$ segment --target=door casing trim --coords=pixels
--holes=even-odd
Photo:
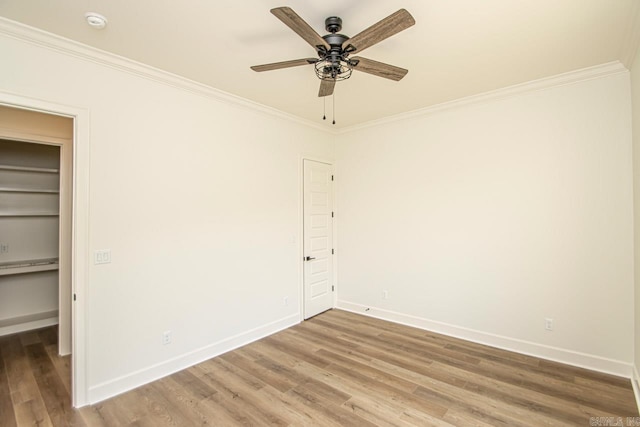
[[[71,307],[72,331],[72,366],[71,371],[72,405],[77,408],[88,405],[87,373],[86,328],[88,321],[87,308],[89,296],[88,288],[90,252],[89,231],[89,191],[90,185],[89,172],[90,146],[89,127],[90,113],[87,108],[61,104],[42,99],[26,97],[8,92],[0,91],[0,105],[48,114],[52,114],[72,118],[74,122],[73,142],[72,179],[71,271],[71,293],[77,296]]]
[[[298,184],[299,189],[298,200],[298,228],[299,232],[298,245],[298,270],[299,296],[298,301],[300,322],[304,322],[304,265],[301,261],[304,256],[304,161],[308,160],[331,165],[334,178],[332,189],[332,204],[335,214],[332,225],[332,235],[333,247],[337,253],[333,255],[332,270],[332,278],[335,289],[333,293],[333,300],[332,309],[337,306],[338,297],[337,250],[337,226],[338,222],[337,191],[336,181],[337,182],[335,161],[327,158],[309,154],[302,154],[299,159]]]

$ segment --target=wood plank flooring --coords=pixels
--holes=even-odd
[[[337,310],[331,310],[294,327],[132,391],[92,406],[74,410],[70,406],[69,359],[56,356],[56,327],[0,338],[0,426],[236,426],[305,426],[309,425],[382,426],[499,426],[590,425],[590,417],[623,417],[638,417],[638,412],[629,380],[505,351]]]

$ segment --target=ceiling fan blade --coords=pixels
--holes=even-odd
[[[415,24],[415,20],[409,12],[404,9],[398,11],[376,23],[344,42],[342,47],[346,48],[351,45],[356,49],[351,52],[360,52],[365,49],[405,29],[410,27]]]
[[[271,9],[271,13],[279,19],[317,50],[317,46],[323,46],[328,50],[330,49],[330,45],[305,21],[290,8],[288,7],[279,7],[277,8]]]
[[[321,80],[321,82],[318,96],[321,97],[328,96],[333,94],[336,81],[335,79],[329,79],[327,80]]]
[[[313,58],[308,58],[306,59],[302,59],[292,60],[274,63],[252,66],[249,68],[257,72],[267,71],[298,66],[307,65],[317,62],[317,59]]]
[[[350,59],[359,62],[353,68],[356,70],[371,74],[377,76],[397,81],[401,80],[408,72],[408,70],[384,63],[361,57],[354,57]]]

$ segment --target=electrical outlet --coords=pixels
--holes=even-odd
[[[383,299],[386,299],[384,300],[388,299],[388,292],[387,290],[383,290]]]
[[[171,339],[172,339],[171,335],[171,331],[164,331],[162,335],[162,343],[163,345],[167,345],[171,343]]]
[[[553,331],[553,326],[554,328],[553,321],[554,323],[553,319],[549,318],[545,318],[545,330],[549,331]]]
[[[8,253],[9,251],[9,245],[6,243],[0,243],[0,254]]]
[[[110,249],[106,249],[104,250],[96,250],[94,254],[95,255],[94,260],[94,264],[103,264],[110,263],[111,261],[111,253]]]

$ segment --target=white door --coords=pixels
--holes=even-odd
[[[304,318],[307,319],[333,307],[333,299],[332,219],[333,215],[332,208],[333,197],[332,190],[332,165],[314,161],[304,160],[304,190],[303,203],[304,251],[303,255],[304,271]]]

